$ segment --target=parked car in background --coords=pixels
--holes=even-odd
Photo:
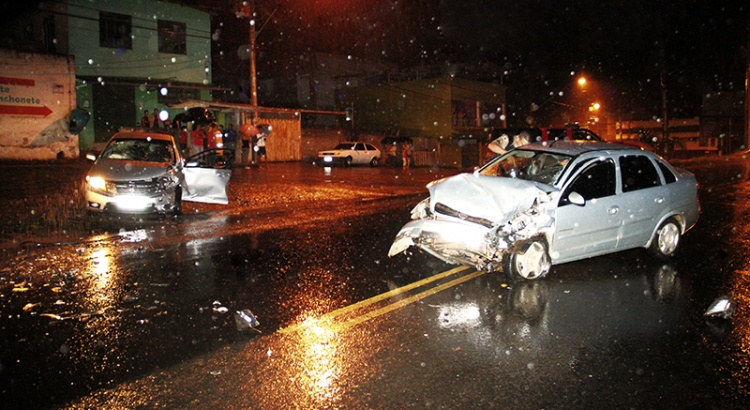
[[[339,144],[333,149],[318,152],[313,164],[325,166],[338,165],[348,166],[368,164],[372,167],[377,166],[381,157],[381,151],[376,147],[368,143],[358,142],[348,142]]]
[[[172,135],[146,132],[117,132],[111,139],[98,157],[91,155],[87,157],[95,161],[85,178],[85,196],[88,210],[92,212],[141,213],[180,214],[182,207],[182,200],[222,204],[228,204],[226,190],[231,174],[232,155],[226,150],[209,150],[198,154],[185,161],[181,156],[177,145]]]
[[[510,278],[534,279],[545,276],[553,265],[635,248],[646,248],[655,258],[668,259],[675,255],[682,235],[696,223],[699,214],[698,183],[692,173],[672,166],[654,153],[619,144],[583,141],[549,141],[522,146],[494,159],[473,173],[466,173],[430,183],[428,187],[430,195],[411,211],[411,220],[398,233],[389,251],[389,257],[398,254],[413,246],[423,250],[449,263],[470,265],[485,271],[503,270]]]

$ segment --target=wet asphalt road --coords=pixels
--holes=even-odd
[[[750,335],[747,312],[747,249],[743,244],[750,240],[745,209],[750,190],[743,164],[687,164],[701,179],[703,212],[697,227],[684,238],[682,253],[673,265],[656,264],[639,250],[554,267],[546,280],[512,285],[500,274],[485,274],[445,265],[426,255],[385,257],[396,230],[408,219],[408,211],[423,195],[425,182],[453,171],[417,169],[409,173],[390,169],[334,169],[331,173],[305,164],[272,164],[270,172],[238,169],[233,176],[230,195],[233,206],[186,206],[186,215],[174,220],[147,219],[107,220],[92,224],[75,213],[75,198],[49,198],[4,225],[0,271],[0,394],[4,408],[379,408],[747,408],[750,366],[746,353]],[[80,165],[21,171],[15,179],[37,175],[2,200],[12,204],[29,203],[27,186],[43,186],[50,171],[71,177],[60,190],[75,190]],[[705,321],[701,313],[720,294],[732,294],[741,304],[732,322]],[[249,309],[261,323],[254,329],[238,330],[234,312]],[[59,204],[54,218],[44,204]]]

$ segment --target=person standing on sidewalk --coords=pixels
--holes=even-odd
[[[266,142],[267,134],[263,133],[259,133],[255,148],[257,156],[258,163],[260,168],[268,169],[268,163],[266,149]],[[265,166],[261,165],[261,162],[265,163]]]
[[[146,111],[145,109],[143,117],[141,118],[140,125],[144,130],[149,129],[150,127],[149,113],[147,109]]]
[[[241,164],[247,168],[249,167],[249,158],[251,150],[252,141],[259,132],[259,130],[251,123],[245,123],[239,127],[239,131],[241,140],[241,145],[242,153]]]
[[[402,145],[402,165],[403,169],[409,169],[411,160],[411,145],[408,141],[404,141]]]

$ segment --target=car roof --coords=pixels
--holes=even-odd
[[[162,140],[171,142],[174,141],[174,137],[168,134],[148,132],[125,131],[123,132],[119,132],[115,134],[111,137],[111,140],[120,139],[146,139],[150,138],[153,140]]]
[[[621,151],[648,152],[638,148],[622,144],[606,142],[596,141],[568,140],[561,140],[557,141],[534,142],[517,148],[522,150],[525,149],[543,151],[555,153],[564,154],[575,156],[591,152],[602,151]]]

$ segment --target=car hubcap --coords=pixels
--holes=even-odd
[[[517,260],[517,269],[519,274],[526,279],[532,279],[543,276],[546,274],[550,267],[550,261],[543,245],[538,242],[533,242],[523,255],[518,255]]]
[[[665,255],[671,255],[675,250],[678,244],[679,238],[679,230],[675,224],[669,223],[661,228],[659,231],[658,240],[658,247],[660,252]]]

